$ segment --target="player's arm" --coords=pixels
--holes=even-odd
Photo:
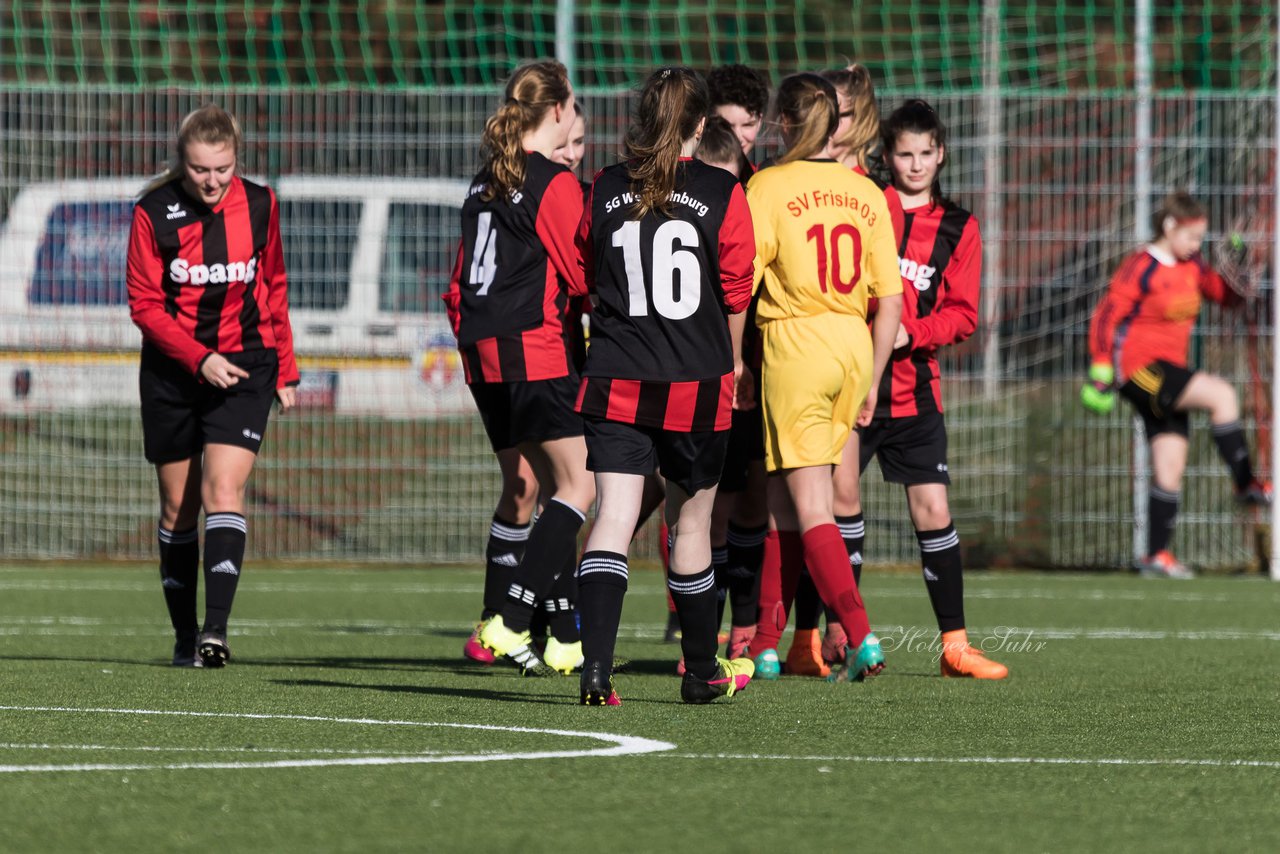
[[[719,259],[724,306],[729,313],[728,324],[732,347],[735,379],[734,408],[747,409],[754,407],[754,379],[742,360],[742,341],[745,329],[747,307],[750,303],[755,275],[756,241],[751,213],[744,193],[739,184],[735,184],[731,192],[727,211],[719,232]]]
[[[1140,295],[1140,287],[1137,281],[1137,270],[1142,256],[1132,256],[1123,263],[1113,276],[1106,293],[1097,307],[1091,320],[1089,337],[1090,361],[1086,379],[1081,390],[1081,402],[1086,408],[1099,413],[1109,413],[1115,406],[1115,372],[1113,362],[1116,326],[1130,314]]]
[[[463,241],[459,240],[455,261],[447,289],[441,298],[445,304],[447,316],[456,339],[459,333],[460,327],[461,278],[464,249]]]
[[[940,274],[946,285],[933,311],[924,318],[904,317],[902,323],[909,337],[908,347],[915,350],[932,349],[964,341],[972,335],[977,325],[979,292],[981,272],[981,240],[977,219],[971,217],[965,227],[949,264]]]
[[[880,215],[870,230],[870,250],[868,254],[868,293],[878,299],[876,314],[872,326],[873,354],[873,371],[870,391],[856,422],[860,427],[869,425],[874,414],[879,384],[893,351],[903,313],[902,285],[897,253],[891,224],[885,206],[882,201]]]
[[[279,222],[279,209],[275,193],[270,192],[271,206],[269,218],[267,239],[261,259],[261,268],[267,289],[267,297],[273,331],[275,336],[279,365],[277,388],[281,390],[299,385],[300,377],[294,351],[292,330],[288,312],[288,288]],[[286,395],[281,395],[281,400],[287,410],[292,404],[291,393],[286,403]]]
[[[151,220],[141,207],[135,207],[128,245],[126,280],[131,318],[146,340],[158,348],[162,353],[178,362],[193,375],[199,375],[200,367],[214,352],[197,341],[181,327],[165,308],[165,295],[162,284],[165,272],[155,239]]]
[[[594,249],[591,236],[592,222],[592,204],[595,186],[594,181],[586,198],[576,232],[575,239],[575,247],[577,260],[581,273],[584,289],[589,293],[595,293],[595,276]]]
[[[571,173],[566,170],[557,174],[549,184],[540,203],[535,226],[538,235],[555,270],[567,285],[570,296],[584,296],[586,292],[581,263],[575,244],[577,231],[583,214],[583,201],[581,187]]]
[[[746,197],[752,221],[755,244],[755,254],[753,274],[753,292],[758,288],[763,278],[764,270],[777,259],[778,246],[777,233],[772,220],[772,215],[765,187],[766,181],[762,179],[762,173],[758,173],[749,180]]]

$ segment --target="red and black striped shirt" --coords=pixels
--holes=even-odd
[[[462,209],[462,237],[448,291],[443,297],[458,342],[467,383],[547,380],[570,375],[571,367],[565,324],[569,296],[586,294],[573,237],[583,209],[582,189],[572,172],[535,151],[527,155],[525,183],[510,199],[482,199],[488,176],[482,172],[473,182]]]
[[[195,375],[209,354],[274,349],[279,359],[278,387],[299,383],[288,311],[287,285],[280,234],[278,203],[271,189],[234,176],[220,202],[212,208],[186,193],[179,178],[145,194],[135,207],[128,249],[127,282],[131,317],[148,343]]]
[[[681,159],[668,215],[653,210],[639,220],[633,219],[633,189],[625,163],[600,171],[576,236],[588,284],[600,300],[592,315],[591,342],[576,409],[583,415],[679,432],[701,432],[730,429],[733,391],[733,354],[726,314],[743,312],[750,300],[755,252],[754,228],[743,190],[731,173],[698,161]]]
[[[979,225],[971,213],[948,201],[904,211],[902,230],[897,234],[904,296],[902,323],[911,339],[907,346],[896,352],[878,390],[875,418],[903,417],[943,411],[937,348],[966,340],[976,330],[982,253]]]

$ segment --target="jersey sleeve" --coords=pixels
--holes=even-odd
[[[279,222],[279,207],[275,193],[270,192],[271,206],[269,218],[267,239],[262,256],[262,268],[267,290],[267,295],[279,364],[277,388],[299,384],[300,376],[295,357],[291,324],[288,311],[288,287]]]
[[[1139,286],[1134,273],[1138,263],[1134,257],[1129,257],[1118,269],[1111,279],[1106,293],[1095,310],[1090,326],[1089,343],[1091,362],[1112,364],[1113,360],[1116,329],[1119,323],[1130,314],[1140,295]]]
[[[194,375],[198,373],[200,365],[213,351],[198,342],[180,326],[165,308],[165,295],[162,284],[165,274],[163,263],[157,248],[151,219],[138,205],[134,210],[127,253],[126,281],[131,318],[145,339]]]
[[[874,224],[870,226],[868,261],[870,276],[868,287],[868,296],[878,298],[902,294],[902,285],[899,261],[891,216],[883,194],[876,194],[879,208]]]
[[[746,198],[751,216],[755,245],[755,260],[753,270],[753,291],[758,290],[766,268],[776,260],[778,251],[777,233],[773,224],[764,181],[759,179],[760,172],[755,174],[748,183]]]
[[[583,201],[581,187],[571,173],[566,170],[556,175],[547,187],[539,206],[536,222],[536,231],[555,270],[567,284],[570,296],[580,296],[586,293],[581,264],[575,246],[577,230],[583,214]]]
[[[1195,259],[1200,269],[1200,277],[1199,288],[1205,297],[1225,307],[1231,307],[1240,303],[1242,299],[1235,289],[1230,286],[1222,275],[1210,265],[1203,255],[1197,255]]]
[[[584,289],[588,292],[595,292],[595,278],[594,251],[591,238],[592,220],[592,201],[594,194],[594,181],[587,194],[581,217],[578,224],[575,237],[575,246],[579,265],[582,271]]]
[[[751,299],[755,277],[756,241],[751,212],[740,184],[735,183],[731,192],[727,211],[719,233],[719,251],[721,282],[725,306],[730,313],[739,313],[745,310]]]
[[[461,275],[464,249],[463,242],[459,241],[455,261],[447,289],[441,297],[446,307],[446,312],[456,339],[460,329]]]
[[[932,349],[966,340],[976,330],[981,270],[981,238],[976,218],[970,217],[963,230],[954,253],[942,274],[945,287],[939,300],[933,311],[923,318],[904,318],[902,322],[912,340],[912,349]]]

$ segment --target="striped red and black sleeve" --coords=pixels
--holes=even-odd
[[[166,292],[167,278],[164,261],[158,247],[151,218],[140,204],[135,207],[128,246],[126,279],[131,318],[145,339],[194,375],[204,360],[214,352],[200,342],[177,321],[177,294]]]
[[[981,276],[981,239],[976,218],[970,216],[964,226],[954,251],[942,272],[942,276],[945,286],[937,303],[926,316],[903,317],[902,323],[911,338],[912,349],[932,349],[964,341],[972,335],[977,325],[980,280]]]
[[[595,287],[594,262],[594,251],[591,240],[592,212],[592,204],[594,196],[594,182],[588,191],[575,235],[575,247],[578,258],[578,263],[582,273],[584,290],[589,293],[594,291]]]
[[[565,281],[570,296],[580,296],[586,293],[581,263],[576,245],[576,239],[583,212],[583,200],[581,188],[573,174],[567,170],[559,173],[549,183],[539,204],[535,228],[555,272]]]
[[[726,213],[719,230],[719,254],[721,282],[725,306],[730,313],[740,313],[746,309],[751,300],[754,280],[755,238],[752,218],[742,186],[739,182],[732,189]]]
[[[279,364],[277,383],[278,388],[300,384],[300,375],[294,352],[292,331],[288,309],[288,288],[279,221],[279,206],[275,194],[268,188],[270,203],[266,242],[262,252],[259,273],[260,281],[266,286],[266,301]]]

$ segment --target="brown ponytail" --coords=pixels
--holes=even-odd
[[[487,185],[481,196],[486,202],[496,198],[507,199],[524,185],[527,156],[522,143],[525,134],[539,127],[549,111],[568,100],[572,93],[565,66],[556,61],[546,60],[526,64],[517,68],[506,85],[503,104],[486,122],[482,137],[482,171],[487,173]]]
[[[870,72],[864,66],[854,63],[842,69],[821,72],[822,76],[831,83],[848,102],[848,106],[840,112],[839,117],[848,117],[852,120],[849,128],[843,136],[833,140],[833,144],[850,151],[863,171],[867,171],[869,158],[879,135],[879,114]]]
[[[709,101],[707,86],[699,74],[688,67],[663,67],[652,73],[643,87],[633,119],[624,141],[624,150],[629,160],[627,169],[636,197],[632,212],[637,220],[654,210],[667,214],[671,208],[670,196],[675,191],[677,169],[683,143],[695,135],[699,123],[707,113]]]
[[[777,109],[779,118],[783,123],[788,149],[777,161],[780,165],[821,155],[839,122],[838,98],[834,86],[818,74],[806,72],[792,75],[781,81],[777,96]]]
[[[241,131],[235,117],[216,104],[208,103],[187,114],[180,124],[176,140],[175,157],[166,170],[147,184],[143,191],[144,195],[178,178],[183,177],[187,146],[195,141],[213,146],[229,144],[238,155],[242,142]]]

